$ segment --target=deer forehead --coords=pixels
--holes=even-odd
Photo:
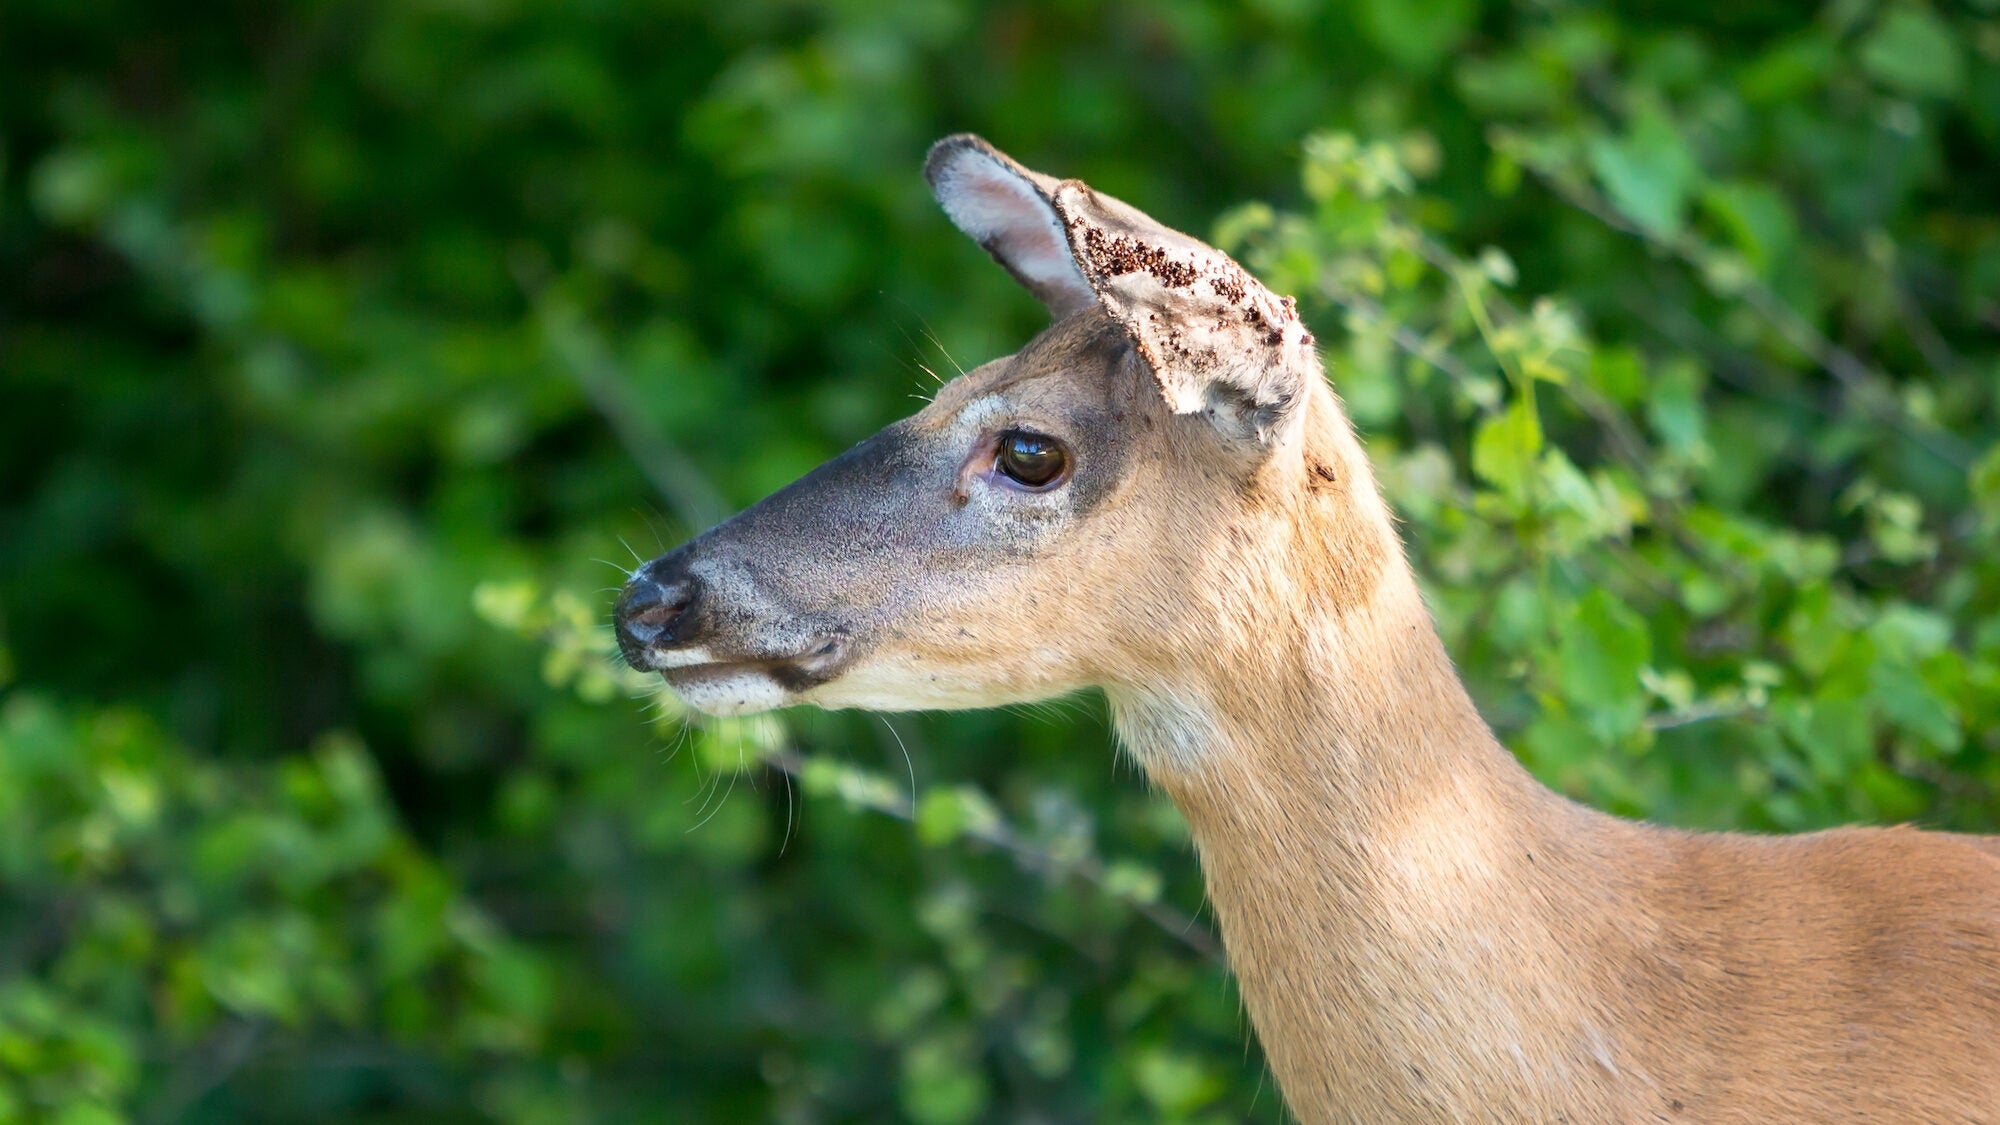
[[[1055,412],[1100,406],[1113,399],[1132,401],[1140,388],[1139,375],[1130,365],[1131,344],[1121,329],[1107,317],[1094,310],[1065,319],[1047,329],[1016,354],[990,361],[945,384],[919,418],[934,425],[978,409],[990,411],[998,408],[978,405],[990,401]]]

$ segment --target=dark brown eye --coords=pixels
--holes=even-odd
[[[1001,474],[1024,487],[1032,489],[1046,488],[1060,479],[1067,468],[1067,453],[1060,443],[1049,437],[1023,431],[1008,431],[1000,435],[994,462]]]

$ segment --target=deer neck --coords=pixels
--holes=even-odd
[[[1278,613],[1252,625],[1221,659],[1168,692],[1145,688],[1111,691],[1117,731],[1189,821],[1233,969],[1273,1069],[1302,1121],[1341,1119],[1357,1103],[1384,1120],[1515,1105],[1526,1112],[1575,1095],[1577,1071],[1615,1066],[1613,1045],[1575,958],[1615,917],[1601,863],[1617,824],[1542,788],[1494,738],[1459,681],[1385,520],[1386,545],[1363,595],[1351,576],[1336,576],[1340,591],[1308,590],[1290,603],[1331,609]]]

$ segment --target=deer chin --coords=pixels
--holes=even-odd
[[[849,709],[888,712],[972,710],[1036,702],[1066,694],[1067,688],[1023,685],[1001,680],[982,670],[942,667],[931,657],[876,651],[844,668],[839,675],[800,693],[796,700],[830,710]]]
[[[775,677],[766,665],[748,663],[708,663],[662,670],[662,678],[681,703],[693,710],[717,717],[739,716],[781,708],[795,701],[791,692]]]

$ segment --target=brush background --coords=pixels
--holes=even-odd
[[[960,128],[1229,246],[1304,307],[1377,461],[1450,643],[1488,716],[1544,780],[1603,807],[1692,826],[1794,831],[1857,819],[1991,830],[2000,804],[2000,3],[1410,0],[1105,3],[440,0],[282,4],[11,0],[0,20],[0,1121],[1210,1122],[1284,1119],[1224,972],[1202,950],[1200,882],[1179,821],[1112,752],[1098,699],[1023,714],[881,717],[809,714],[696,728],[608,663],[603,625],[620,572],[914,408],[931,377],[1014,349],[1043,313],[936,212],[917,173],[927,143]]]

